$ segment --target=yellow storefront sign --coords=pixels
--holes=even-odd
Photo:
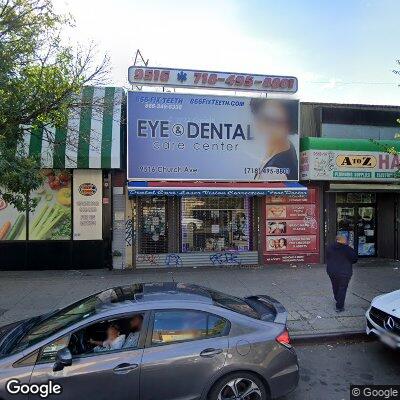
[[[374,168],[377,164],[377,160],[375,156],[371,155],[338,155],[336,158],[336,164],[338,167],[355,168]]]

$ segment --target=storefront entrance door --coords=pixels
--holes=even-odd
[[[369,194],[368,198],[364,199],[370,204],[349,204],[349,201],[345,204],[337,203],[337,234],[342,234],[347,237],[349,243],[357,252],[359,256],[373,257],[377,255],[376,242],[376,208],[374,198]],[[365,200],[361,197],[357,196],[353,198],[356,200],[360,199]],[[338,195],[337,201],[341,199]]]

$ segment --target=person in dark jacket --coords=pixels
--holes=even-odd
[[[347,238],[341,234],[336,237],[336,242],[328,247],[326,252],[327,260],[327,272],[331,280],[333,292],[336,303],[336,311],[339,312],[344,311],[344,306],[347,288],[353,273],[353,264],[357,262],[357,255],[354,249],[347,244]]]

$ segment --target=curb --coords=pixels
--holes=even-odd
[[[291,335],[292,341],[295,344],[322,343],[329,342],[339,340],[354,340],[371,341],[375,339],[367,335],[365,330],[356,330],[354,331],[343,331],[320,333],[316,332],[316,333],[295,334]]]

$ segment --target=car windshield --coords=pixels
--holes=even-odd
[[[133,285],[129,286],[121,287],[106,290],[100,293],[93,295],[55,312],[51,314],[46,318],[41,320],[23,334],[10,353],[15,353],[21,351],[30,346],[74,324],[92,316],[100,312],[108,305],[114,303],[118,303],[135,300],[135,296],[143,291],[142,285]]]
[[[211,297],[214,303],[215,304],[230,310],[247,316],[256,319],[260,319],[260,317],[256,311],[248,304],[243,299],[228,295],[224,293],[216,291],[209,289],[205,289]]]

